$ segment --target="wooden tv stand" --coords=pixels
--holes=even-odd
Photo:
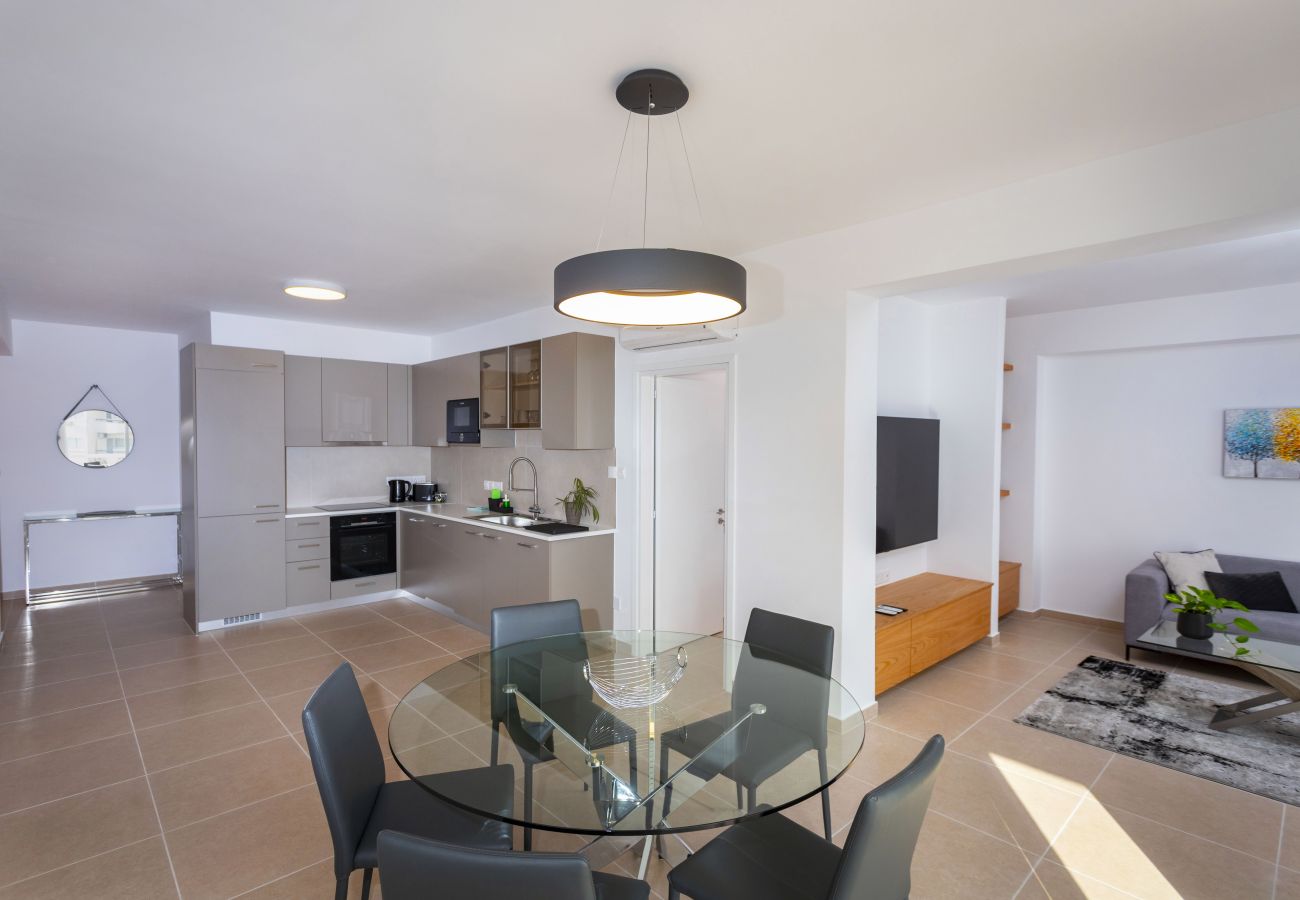
[[[989,634],[991,621],[992,583],[933,573],[919,575],[876,588],[876,603],[906,608],[907,612],[892,617],[876,614],[876,693],[879,694],[977,642]]]

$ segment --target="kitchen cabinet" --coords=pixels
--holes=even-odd
[[[284,512],[285,489],[284,422],[284,376],[253,371],[199,369],[195,372],[194,417],[195,442],[194,485],[197,516],[203,517]]]
[[[198,619],[206,621],[284,609],[286,605],[286,573],[283,549],[284,518],[281,514],[267,515],[239,515],[201,518],[197,520],[196,551]]]
[[[285,567],[286,577],[286,606],[292,606],[319,603],[331,600],[331,587],[329,561],[325,559],[287,563]]]
[[[479,377],[480,425],[482,430],[495,429],[503,429],[509,427],[509,347],[501,347],[479,352]]]
[[[285,445],[295,447],[322,446],[322,358],[286,355],[284,359],[285,407]]]
[[[544,602],[550,599],[549,551],[546,542],[512,537],[506,549],[513,583],[513,602],[520,604]]]
[[[327,443],[382,443],[388,439],[388,367],[384,363],[326,358],[322,360],[322,391],[321,396],[322,440]]]
[[[397,588],[397,576],[395,572],[382,575],[372,576],[330,582],[330,599],[336,600],[352,598],[385,591],[390,591]]]
[[[284,370],[284,354],[280,351],[206,344],[193,344],[191,365],[196,369],[207,369],[256,372],[262,374],[273,374],[282,375]]]
[[[549,449],[607,449],[614,446],[614,340],[607,336],[573,332],[542,339],[541,344],[542,376],[541,403],[544,414],[542,421],[542,445]]]
[[[446,410],[448,401],[477,397],[479,390],[479,353],[470,353],[411,366],[411,416],[412,444],[416,446],[446,446]]]
[[[416,596],[425,597],[434,554],[432,544],[435,519],[408,513],[401,513],[398,522],[398,586]]]
[[[542,359],[541,340],[510,346],[508,354],[509,384],[509,421],[511,429],[536,429],[542,426]]]
[[[387,406],[387,445],[392,446],[411,446],[410,389],[411,367],[406,365],[387,364],[388,401]]]

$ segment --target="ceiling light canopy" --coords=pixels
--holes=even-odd
[[[346,293],[340,285],[323,281],[303,279],[296,279],[286,283],[283,289],[286,294],[297,298],[318,301],[337,301],[345,299]]]
[[[649,117],[678,113],[690,94],[679,77],[664,70],[644,69],[626,76],[615,91],[616,99],[630,114],[646,116],[646,171],[643,181],[642,248],[603,250],[585,254],[561,262],[554,271],[554,308],[564,315],[593,322],[625,326],[660,326],[701,324],[734,317],[746,310],[746,270],[737,261],[705,252],[645,247],[645,227],[649,188],[650,140]],[[623,147],[613,176],[617,182]],[[694,177],[687,154],[687,166],[694,189]]]

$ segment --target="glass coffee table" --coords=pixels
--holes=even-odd
[[[1245,645],[1238,644],[1228,635],[1217,633],[1209,639],[1192,639],[1179,634],[1174,620],[1165,620],[1143,633],[1134,646],[1157,651],[1174,650],[1189,656],[1209,658],[1230,663],[1252,674],[1274,689],[1267,693],[1219,708],[1209,724],[1210,728],[1222,731],[1286,714],[1300,711],[1300,645],[1253,635]],[[1237,656],[1237,647],[1246,646],[1248,653]]]

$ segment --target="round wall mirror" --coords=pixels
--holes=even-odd
[[[72,463],[87,468],[106,468],[118,464],[129,455],[133,447],[133,431],[128,422],[113,412],[95,409],[87,409],[70,414],[62,423],[58,431],[57,442],[61,453]]]

